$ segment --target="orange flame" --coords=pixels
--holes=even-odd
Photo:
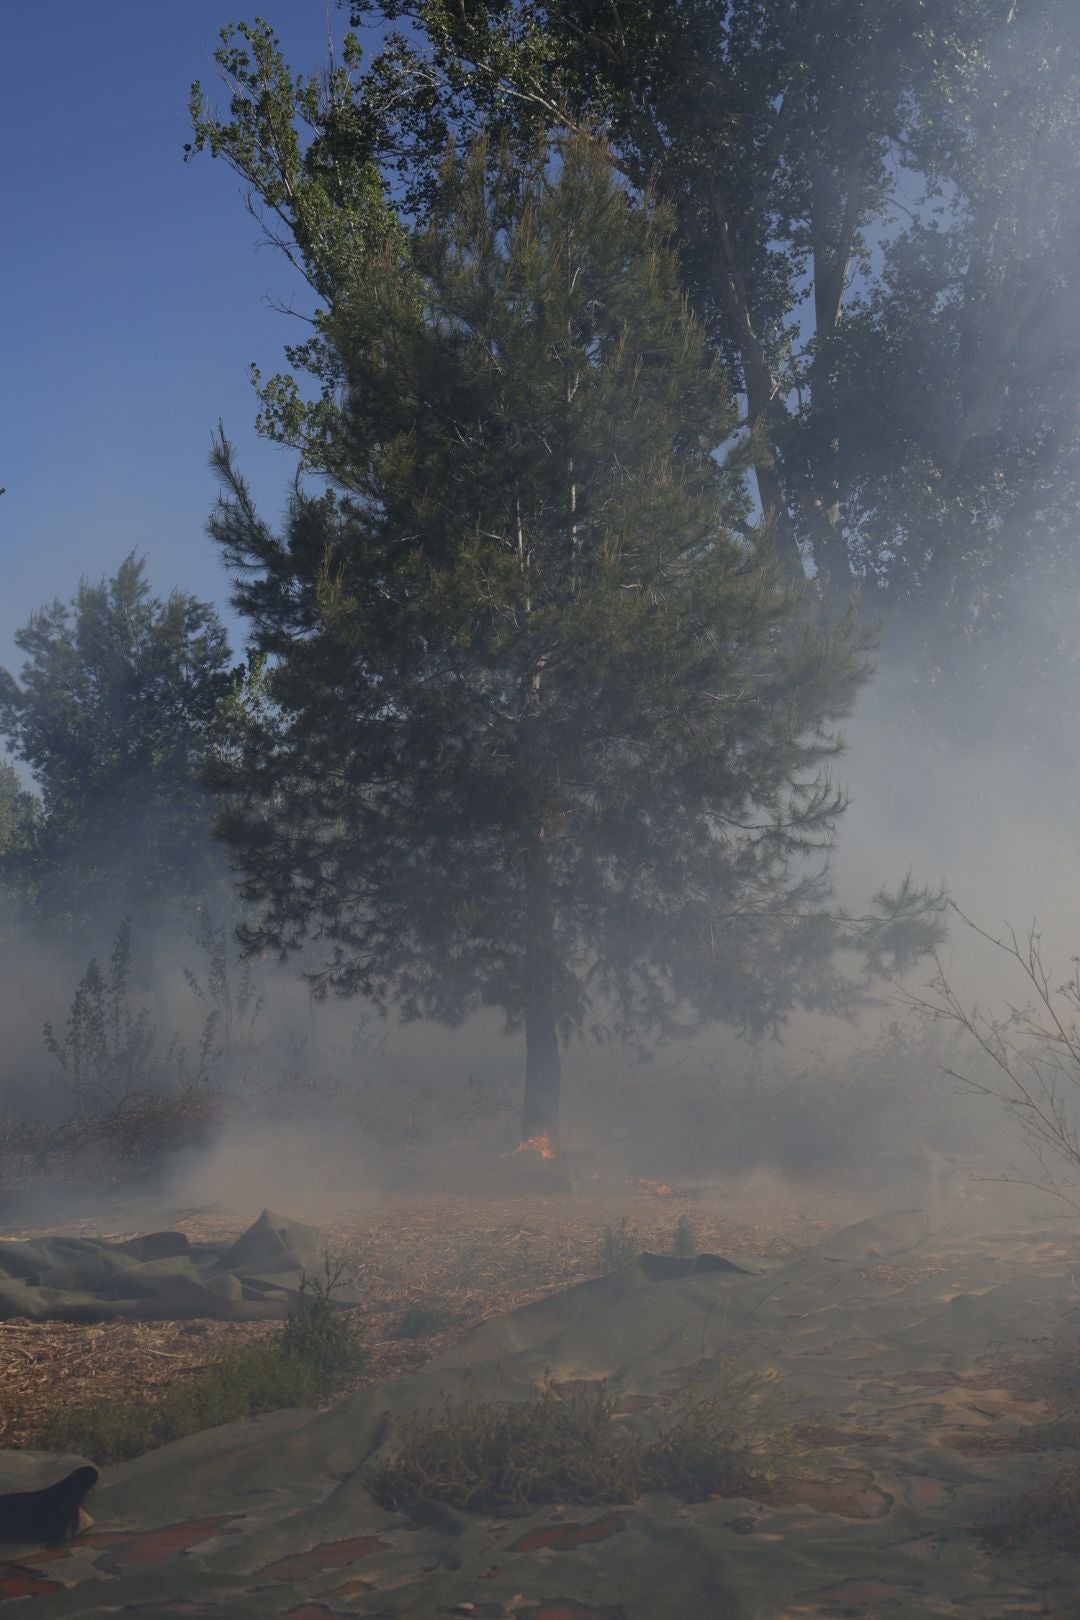
[[[556,1155],[551,1143],[549,1133],[545,1130],[523,1141],[512,1152],[519,1153],[530,1151],[536,1152],[542,1160],[554,1160]]]
[[[641,1177],[639,1181],[639,1188],[645,1193],[657,1197],[668,1197],[674,1195],[674,1188],[659,1180]]]

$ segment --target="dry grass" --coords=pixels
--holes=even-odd
[[[700,1249],[739,1257],[795,1255],[861,1212],[852,1201],[808,1197],[783,1205],[767,1185],[755,1193],[720,1187],[695,1200],[651,1196],[629,1183],[625,1192],[590,1195],[393,1196],[365,1202],[312,1222],[334,1253],[345,1256],[364,1293],[363,1338],[371,1359],[352,1389],[413,1371],[456,1342],[481,1322],[597,1273],[602,1232],[628,1216],[646,1249],[670,1253],[677,1216],[691,1209]],[[0,1446],[24,1445],[54,1411],[101,1397],[159,1399],[167,1385],[205,1369],[233,1349],[275,1334],[276,1323],[116,1321],[90,1325],[0,1321]],[[259,1212],[253,1209],[230,1214],[197,1211],[169,1222],[197,1242],[235,1237]],[[426,1338],[402,1337],[402,1315],[411,1301],[436,1295],[446,1312],[445,1325]],[[49,1230],[128,1238],[119,1209],[109,1221],[68,1221]],[[11,1229],[4,1236],[39,1235]]]
[[[779,1463],[790,1459],[796,1442],[774,1380],[764,1375],[740,1374],[727,1358],[718,1358],[698,1368],[696,1376],[672,1402],[664,1422],[651,1433],[640,1433],[621,1421],[619,1401],[603,1381],[567,1386],[548,1381],[529,1398],[513,1403],[476,1398],[397,1420],[392,1452],[374,1471],[369,1483],[376,1499],[389,1508],[413,1510],[425,1501],[444,1502],[463,1510],[518,1514],[544,1503],[612,1504],[629,1502],[648,1492],[667,1492],[691,1501],[753,1493],[774,1483]]]
[[[33,1441],[40,1449],[81,1455],[99,1465],[122,1461],[175,1440],[240,1419],[283,1408],[318,1405],[319,1399],[334,1395],[363,1369],[368,1359],[357,1324],[334,1306],[333,1297],[340,1280],[340,1268],[327,1256],[320,1271],[304,1277],[284,1324],[273,1337],[236,1346],[197,1376],[172,1380],[161,1395],[151,1400],[99,1396],[85,1405],[54,1408]]]

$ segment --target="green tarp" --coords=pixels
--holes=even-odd
[[[85,1459],[49,1453],[9,1451],[0,1451],[0,1542],[37,1541],[47,1546],[61,1543],[78,1533],[89,1519],[81,1506],[99,1479],[99,1470]]]
[[[917,1215],[863,1223],[796,1259],[752,1270],[634,1266],[490,1321],[419,1373],[362,1392],[321,1413],[286,1412],[193,1437],[106,1473],[89,1501],[96,1528],[51,1553],[9,1547],[0,1596],[31,1596],[36,1617],[189,1615],[211,1620],[475,1617],[487,1620],[803,1620],[809,1617],[949,1616],[956,1620],[1076,1619],[1080,1571],[1075,1555],[1024,1562],[988,1552],[971,1527],[1061,1467],[1065,1457],[966,1444],[1013,1434],[1033,1413],[993,1382],[995,1359],[1010,1353],[1032,1355],[1075,1326],[1077,1236],[1051,1229],[926,1234]],[[604,1378],[624,1397],[629,1424],[652,1424],[695,1366],[721,1351],[748,1369],[777,1370],[819,1431],[804,1485],[771,1500],[682,1501],[662,1495],[615,1507],[546,1507],[517,1520],[435,1507],[415,1520],[379,1509],[365,1487],[367,1468],[393,1440],[394,1417],[472,1394],[519,1400],[543,1382]]]
[[[283,1316],[303,1277],[320,1271],[322,1242],[316,1231],[266,1210],[247,1231],[230,1244],[191,1243],[182,1232],[162,1231],[120,1242],[76,1237],[48,1237],[31,1240],[0,1240],[0,1319],[15,1317],[83,1322],[115,1318],[170,1319],[197,1317],[248,1319]],[[359,1296],[348,1287],[335,1291],[334,1301],[342,1306],[359,1303]]]

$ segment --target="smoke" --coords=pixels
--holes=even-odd
[[[1080,724],[1075,535],[1055,508],[1058,533],[1043,534],[1038,511],[1031,519],[1032,559],[1008,575],[1007,602],[985,605],[967,641],[929,668],[920,626],[899,616],[887,626],[879,670],[858,701],[840,771],[852,794],[833,861],[838,895],[856,913],[874,889],[910,873],[920,882],[944,881],[960,910],[991,934],[1038,925],[1047,961],[1065,973],[1080,944]],[[221,1097],[221,1109],[207,1111],[203,1140],[149,1156],[147,1174],[178,1203],[285,1204],[303,1215],[402,1185],[466,1183],[513,1145],[522,1047],[485,1016],[450,1031],[385,1023],[359,1003],[312,1004],[296,964],[254,963],[258,1016],[247,1005],[225,1041],[223,999],[193,995],[185,967],[207,988],[210,979],[189,915],[166,925],[135,914],[130,1014],[145,1012],[157,1034],[140,1086],[192,1084]],[[902,1168],[927,1139],[957,1155],[976,1151],[1003,1163],[1015,1147],[994,1106],[958,1095],[944,1069],[964,1064],[948,1033],[918,1024],[887,984],[858,1020],[846,1023],[805,1015],[792,1018],[780,1041],[752,1048],[724,1029],[656,1051],[650,1063],[618,1047],[573,1043],[567,1054],[564,1141],[568,1151],[636,1173],[740,1174],[753,1165],[790,1175],[880,1179],[884,1154]],[[63,1032],[90,953],[105,962],[125,896],[114,893],[77,935],[8,926],[2,951],[5,1017],[0,1062],[0,1117],[53,1124],[83,1105],[41,1041],[46,1020]],[[1003,957],[954,918],[940,960],[965,1002],[1006,1009],[1027,994]],[[1076,347],[1080,299],[1066,293],[1049,301],[1014,361],[1019,376]],[[116,841],[86,854],[95,873],[123,873],[126,895],[151,893],[150,871]],[[1073,387],[1063,368],[1059,431],[1073,439]],[[226,990],[235,1011],[243,969],[232,953]],[[1011,14],[992,60],[1018,38]],[[915,991],[929,974],[925,963],[908,977]],[[1043,152],[1051,172],[1062,153]]]
[[[521,1045],[490,1016],[456,1030],[398,1025],[356,1002],[313,1002],[296,966],[260,960],[245,967],[230,947],[225,990],[236,1006],[242,974],[252,974],[251,1000],[233,1030],[227,1060],[220,1054],[200,1079],[200,1045],[216,1003],[193,994],[186,969],[208,990],[208,963],[190,923],[133,935],[136,961],[129,1004],[156,1024],[155,1064],[179,1053],[196,1088],[221,1097],[189,1141],[150,1156],[140,1173],[142,1185],[175,1206],[221,1205],[248,1215],[267,1205],[314,1217],[400,1188],[497,1186],[490,1173],[516,1142]],[[888,1187],[889,1202],[914,1197],[925,1184],[924,1143],[956,1156],[982,1154],[993,1167],[1004,1166],[1017,1149],[999,1109],[960,1093],[943,1072],[959,1060],[950,1035],[913,1021],[888,985],[860,1019],[849,1023],[806,1015],[793,1019],[782,1039],[751,1046],[723,1028],[656,1050],[650,1062],[618,1046],[576,1042],[567,1053],[563,1142],[568,1158],[620,1176],[741,1177],[756,1167],[797,1184],[806,1178],[839,1178],[851,1190]],[[921,880],[945,879],[961,908],[992,933],[1007,919],[1022,929],[1038,917],[1050,959],[1067,963],[1080,896],[1080,851],[1067,830],[1050,763],[1018,770],[1013,761],[1031,755],[1030,737],[958,726],[950,738],[911,722],[912,669],[894,654],[865,693],[850,726],[842,771],[853,794],[834,860],[839,896],[856,911],[876,885],[912,870]],[[83,944],[21,936],[8,941],[5,968],[9,1017],[0,1065],[0,1094],[9,1117],[57,1122],[72,1105],[67,1079],[43,1047],[42,1024],[63,1028],[86,960]],[[994,952],[954,921],[941,958],[966,995],[986,1006],[1021,993]],[[1076,729],[1063,704],[1058,737]],[[56,1185],[56,1209],[71,1207],[70,1193]],[[914,989],[928,976],[925,963],[908,978]],[[96,945],[103,962],[110,952],[107,934]],[[84,1177],[83,1199],[96,1190]]]
[[[286,1211],[302,1219],[317,1219],[388,1190],[385,1176],[373,1154],[365,1151],[363,1135],[353,1119],[315,1120],[305,1126],[240,1117],[230,1119],[208,1148],[179,1155],[169,1165],[161,1182],[163,1200],[179,1207],[217,1206],[252,1220],[264,1206]]]
[[[1043,694],[1037,730],[1014,701],[1015,647],[985,669],[986,690],[978,707],[961,698],[939,728],[912,720],[913,667],[894,656],[865,693],[848,731],[849,750],[844,765],[853,798],[841,832],[835,865],[841,897],[855,906],[876,881],[910,869],[926,881],[944,880],[959,910],[992,935],[1010,925],[1023,934],[1035,923],[1044,938],[1048,957],[1064,967],[1080,947],[1080,850],[1075,819],[1076,761],[1080,759],[1080,738],[1074,692]],[[1007,996],[1011,978],[995,953],[954,918],[941,959],[980,1000]],[[1035,615],[1029,620],[1032,639],[1045,619]],[[914,970],[913,981],[926,977],[926,968]]]

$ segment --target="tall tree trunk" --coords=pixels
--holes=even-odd
[[[555,1013],[555,962],[554,921],[547,853],[541,829],[531,839],[526,852],[525,888],[526,894],[525,1005],[526,1075],[521,1138],[525,1142],[546,1133],[553,1151],[557,1150],[561,1071],[561,1062]]]
[[[843,495],[839,481],[839,416],[834,383],[834,349],[842,318],[847,279],[856,244],[864,196],[861,151],[852,152],[846,173],[842,175],[820,160],[811,162],[811,226],[815,320],[815,347],[809,378],[813,429],[809,441],[805,486],[800,492],[800,513],[812,546],[812,556],[827,597],[838,606],[846,600],[852,589],[851,562],[843,516]]]

